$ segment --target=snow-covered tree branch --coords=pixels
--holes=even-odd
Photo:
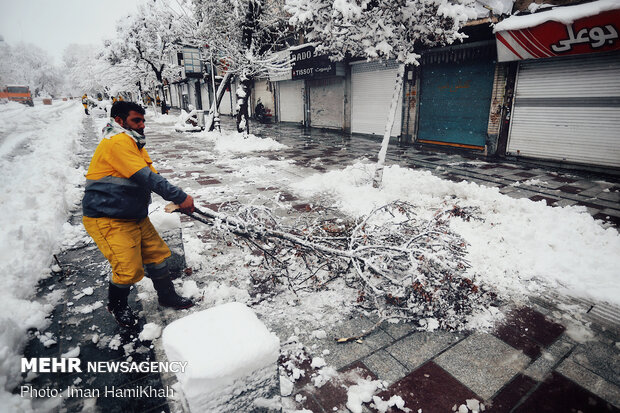
[[[426,323],[437,323],[438,327],[453,329],[463,328],[469,316],[473,313],[495,303],[496,295],[465,275],[469,265],[465,258],[467,243],[450,229],[450,220],[456,217],[466,220],[475,219],[476,210],[463,209],[456,205],[447,205],[444,210],[437,211],[430,220],[420,218],[411,204],[397,201],[375,209],[366,216],[354,221],[330,217],[326,214],[308,214],[292,225],[283,225],[267,207],[247,206],[239,208],[224,208],[218,212],[209,210],[199,211],[195,218],[213,226],[220,235],[235,234],[233,241],[241,245],[244,241],[250,249],[262,256],[265,280],[283,285],[295,292],[325,288],[333,279],[342,278],[359,292],[357,304],[365,309],[377,312],[381,319],[401,319]]]

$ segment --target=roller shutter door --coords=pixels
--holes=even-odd
[[[479,149],[483,149],[486,143],[495,69],[495,62],[489,58],[477,60],[467,60],[459,62],[445,62],[422,64],[420,83],[420,100],[418,141]]]
[[[383,136],[389,113],[391,100],[395,85],[398,68],[398,63],[390,61],[388,62],[375,62],[355,63],[351,65],[351,129],[353,133],[373,134]],[[402,89],[398,101],[399,105],[391,131],[391,136],[397,136],[401,134],[402,102]]]
[[[314,80],[308,80],[307,85],[309,87],[310,107],[310,126],[314,127],[334,129],[342,129],[344,124],[344,79],[337,77],[324,79]]]
[[[303,123],[304,119],[304,101],[303,94],[304,80],[296,80],[294,81],[284,81],[278,82],[279,87],[280,109],[280,117],[281,121],[288,122]]]
[[[601,56],[591,55],[536,61],[522,62],[519,66],[507,154],[601,166],[620,167],[620,54],[616,53]]]

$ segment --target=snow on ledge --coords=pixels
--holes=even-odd
[[[552,10],[544,12],[521,16],[513,16],[506,19],[495,25],[494,29],[494,33],[501,31],[516,30],[537,26],[549,21],[556,21],[565,24],[570,24],[579,19],[596,15],[611,10],[620,9],[620,1],[616,0],[599,0],[594,2],[571,6],[557,7]]]

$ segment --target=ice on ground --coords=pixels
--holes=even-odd
[[[294,383],[290,380],[289,380],[287,376],[282,376],[281,374],[280,379],[280,392],[282,396],[286,397],[291,395],[293,391],[294,385]]]
[[[79,356],[80,352],[80,347],[79,345],[71,349],[65,353],[61,354],[61,358],[74,358]]]
[[[184,297],[191,298],[198,297],[201,295],[201,291],[199,287],[197,285],[196,281],[192,280],[185,280],[187,281],[183,281],[183,285],[181,291],[181,295]]]
[[[279,356],[280,343],[278,337],[269,331],[250,308],[240,303],[228,303],[189,315],[173,322],[165,328],[162,337],[162,343],[169,360],[189,362],[185,372],[178,372],[177,376],[192,411],[245,411],[255,398],[269,396],[275,386],[279,389],[278,373],[276,363]]]
[[[323,339],[327,338],[327,334],[324,330],[320,329],[312,332],[312,337],[319,339]]]
[[[327,365],[326,361],[322,358],[320,357],[317,357],[313,358],[311,363],[311,367],[316,369],[321,368]]]
[[[405,402],[402,397],[397,395],[393,395],[389,400],[385,401],[381,398],[377,396],[373,396],[372,398],[375,409],[380,413],[386,413],[391,407],[395,407],[401,411],[407,412],[411,412],[411,409],[405,407]]]
[[[162,327],[155,323],[146,323],[143,328],[139,335],[139,340],[144,341],[151,341],[161,336],[162,331]]]
[[[373,396],[377,390],[384,388],[384,384],[378,380],[370,380],[360,379],[356,385],[350,386],[347,392],[347,400],[346,407],[353,413],[362,413],[362,403],[369,403],[373,398]]]

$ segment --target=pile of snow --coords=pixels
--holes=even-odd
[[[182,109],[177,121],[175,125],[175,130],[178,132],[198,132],[204,129],[201,125],[204,125],[204,112],[196,109],[191,105],[189,105],[190,112],[186,112],[186,111]]]
[[[469,182],[456,183],[433,176],[430,172],[392,166],[385,168],[382,188],[378,189],[372,187],[375,164],[358,163],[343,170],[313,175],[293,185],[293,189],[305,196],[321,196],[334,200],[337,207],[354,217],[365,215],[374,208],[396,200],[408,201],[417,206],[420,217],[429,218],[438,210],[451,209],[456,202],[462,207],[479,208],[481,220],[451,220],[451,229],[460,235],[469,243],[467,260],[472,264],[469,276],[476,276],[476,280],[492,286],[502,295],[526,295],[543,291],[543,285],[575,296],[604,301],[620,306],[620,287],[617,265],[620,260],[620,235],[615,228],[605,228],[595,221],[584,207],[548,207],[544,201],[536,202],[526,199],[515,199],[500,193],[498,188],[485,187]]]
[[[254,400],[260,397],[268,398],[273,391],[274,386],[279,388],[276,363],[279,356],[280,343],[276,335],[268,331],[252,310],[240,303],[229,303],[189,315],[173,322],[165,328],[162,337],[163,346],[170,361],[188,361],[187,370],[176,374],[184,394],[192,411],[248,411]]]
[[[222,130],[222,132],[203,132],[198,135],[215,144],[214,149],[219,152],[246,153],[254,152],[279,150],[287,148],[287,146],[279,143],[273,139],[269,138],[260,138],[252,134],[244,137],[243,133]]]
[[[49,106],[40,105],[30,107],[10,102],[0,108],[0,167],[3,172],[0,191],[3,195],[0,214],[0,226],[2,233],[0,240],[0,272],[2,276],[2,287],[0,293],[0,404],[9,411],[28,411],[30,402],[8,392],[17,385],[20,378],[20,356],[27,337],[26,331],[30,328],[44,329],[49,321],[45,319],[55,303],[44,303],[33,300],[37,281],[49,276],[53,253],[57,250],[70,209],[79,205],[82,192],[76,187],[83,183],[85,170],[76,168],[79,149],[79,134],[84,113],[82,105],[76,102],[59,102]]]
[[[537,26],[549,21],[554,21],[568,25],[579,19],[597,15],[606,11],[620,9],[620,3],[616,0],[599,0],[594,2],[570,6],[562,7],[558,7],[548,11],[521,16],[512,16],[495,25],[494,32],[523,29]]]
[[[161,114],[160,111],[154,111],[150,110],[146,112],[148,117],[147,120],[147,125],[152,123],[160,125],[174,125],[179,121],[179,117],[167,114]]]

